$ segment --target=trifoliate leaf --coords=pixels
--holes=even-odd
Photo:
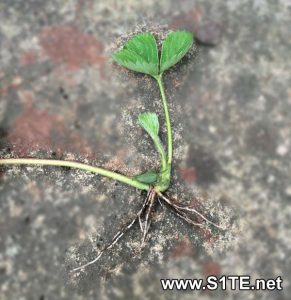
[[[154,37],[151,33],[142,33],[135,36],[131,39],[124,45],[123,49],[113,54],[112,57],[117,63],[131,70],[147,74],[154,76],[158,75],[159,71],[159,64],[158,51],[156,41]]]
[[[162,47],[160,62],[160,73],[164,73],[163,72],[171,67],[181,60],[193,44],[193,37],[192,33],[184,31],[177,31],[179,32],[174,32],[169,34],[165,39],[163,42]]]
[[[133,178],[138,181],[142,183],[151,184],[155,183],[157,181],[158,175],[159,174],[154,171],[151,170],[144,173],[134,176]]]
[[[143,113],[138,116],[138,122],[145,130],[151,137],[154,141],[158,139],[159,128],[159,124],[158,117],[155,113]]]

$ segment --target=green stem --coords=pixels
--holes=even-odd
[[[159,75],[154,77],[157,80],[159,87],[162,99],[166,121],[167,128],[168,150],[168,164],[171,166],[173,154],[172,135],[172,131],[170,118],[168,108],[166,97],[163,84],[162,78],[162,74]]]
[[[119,174],[112,171],[106,170],[102,168],[96,167],[82,163],[78,163],[78,162],[58,160],[44,159],[21,158],[17,159],[7,158],[9,159],[0,159],[0,165],[34,165],[51,166],[55,166],[68,167],[83,170],[89,172],[95,173],[129,185],[142,190],[149,190],[150,186],[146,184],[139,182],[124,175]]]

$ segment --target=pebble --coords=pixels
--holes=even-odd
[[[198,42],[203,45],[208,46],[216,46],[221,42],[222,36],[222,27],[220,24],[213,22],[208,22],[198,27],[195,31],[195,37]]]
[[[288,152],[288,147],[285,145],[279,145],[276,150],[276,153],[280,156],[285,156]]]
[[[210,125],[209,128],[209,132],[213,134],[215,134],[217,131],[217,127],[216,127],[212,125]]]

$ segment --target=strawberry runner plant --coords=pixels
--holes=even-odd
[[[162,44],[162,48],[159,55],[157,44],[154,36],[150,33],[145,33],[137,34],[126,43],[123,48],[112,55],[113,60],[122,66],[130,70],[148,75],[155,79],[159,88],[161,96],[165,117],[167,133],[167,150],[166,152],[159,136],[159,122],[157,114],[152,112],[147,112],[143,113],[138,116],[138,123],[147,133],[150,137],[160,157],[160,170],[148,170],[144,173],[133,176],[127,176],[109,170],[78,162],[61,160],[47,159],[21,158],[6,158],[0,159],[0,165],[33,165],[69,167],[95,173],[123,183],[138,189],[147,191],[147,195],[142,204],[140,209],[134,217],[127,225],[114,236],[109,244],[105,246],[93,260],[81,266],[74,268],[72,271],[80,270],[98,261],[101,256],[108,250],[114,246],[125,233],[129,229],[138,221],[142,234],[142,245],[146,241],[151,222],[151,214],[158,200],[171,208],[177,216],[194,226],[204,226],[203,221],[220,229],[224,229],[207,218],[192,206],[183,204],[164,195],[171,183],[171,174],[173,154],[172,130],[170,117],[163,82],[163,74],[170,68],[179,62],[186,54],[193,44],[193,35],[189,32],[179,31],[168,34]],[[202,222],[195,221],[191,218],[191,214],[195,214],[199,216]]]

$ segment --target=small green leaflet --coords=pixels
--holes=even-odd
[[[160,140],[158,135],[159,131],[159,125],[158,116],[154,113],[143,113],[138,116],[138,122],[150,136],[152,139],[157,150],[161,156],[162,164],[164,166],[166,166],[166,154]]]
[[[162,73],[166,70],[173,66],[182,59],[187,52],[189,50],[193,43],[193,37],[192,33],[184,31],[179,31],[177,32],[173,32],[169,34],[163,42],[162,47],[162,49],[160,61],[160,73]]]
[[[138,116],[138,122],[145,130],[151,137],[155,142],[158,138],[159,129],[159,125],[158,116],[154,113],[143,113]]]
[[[144,183],[148,184],[152,184],[156,182],[158,177],[158,175],[155,171],[151,171],[151,170],[144,173],[134,176],[133,178],[138,181]]]
[[[155,113],[151,113],[147,112],[148,113],[143,113],[138,116],[138,122],[145,130],[151,137],[159,152],[164,150],[159,148],[161,147],[158,135],[159,131],[159,124],[158,117]],[[156,172],[152,171],[148,171],[146,172],[141,174],[134,177],[134,179],[138,180],[140,182],[150,184],[154,183],[157,181],[158,175]]]
[[[124,45],[123,49],[113,54],[112,57],[117,63],[131,70],[147,74],[154,76],[158,75],[159,71],[159,62],[158,51],[156,41],[154,37],[151,33],[142,33],[135,36],[131,39]]]

